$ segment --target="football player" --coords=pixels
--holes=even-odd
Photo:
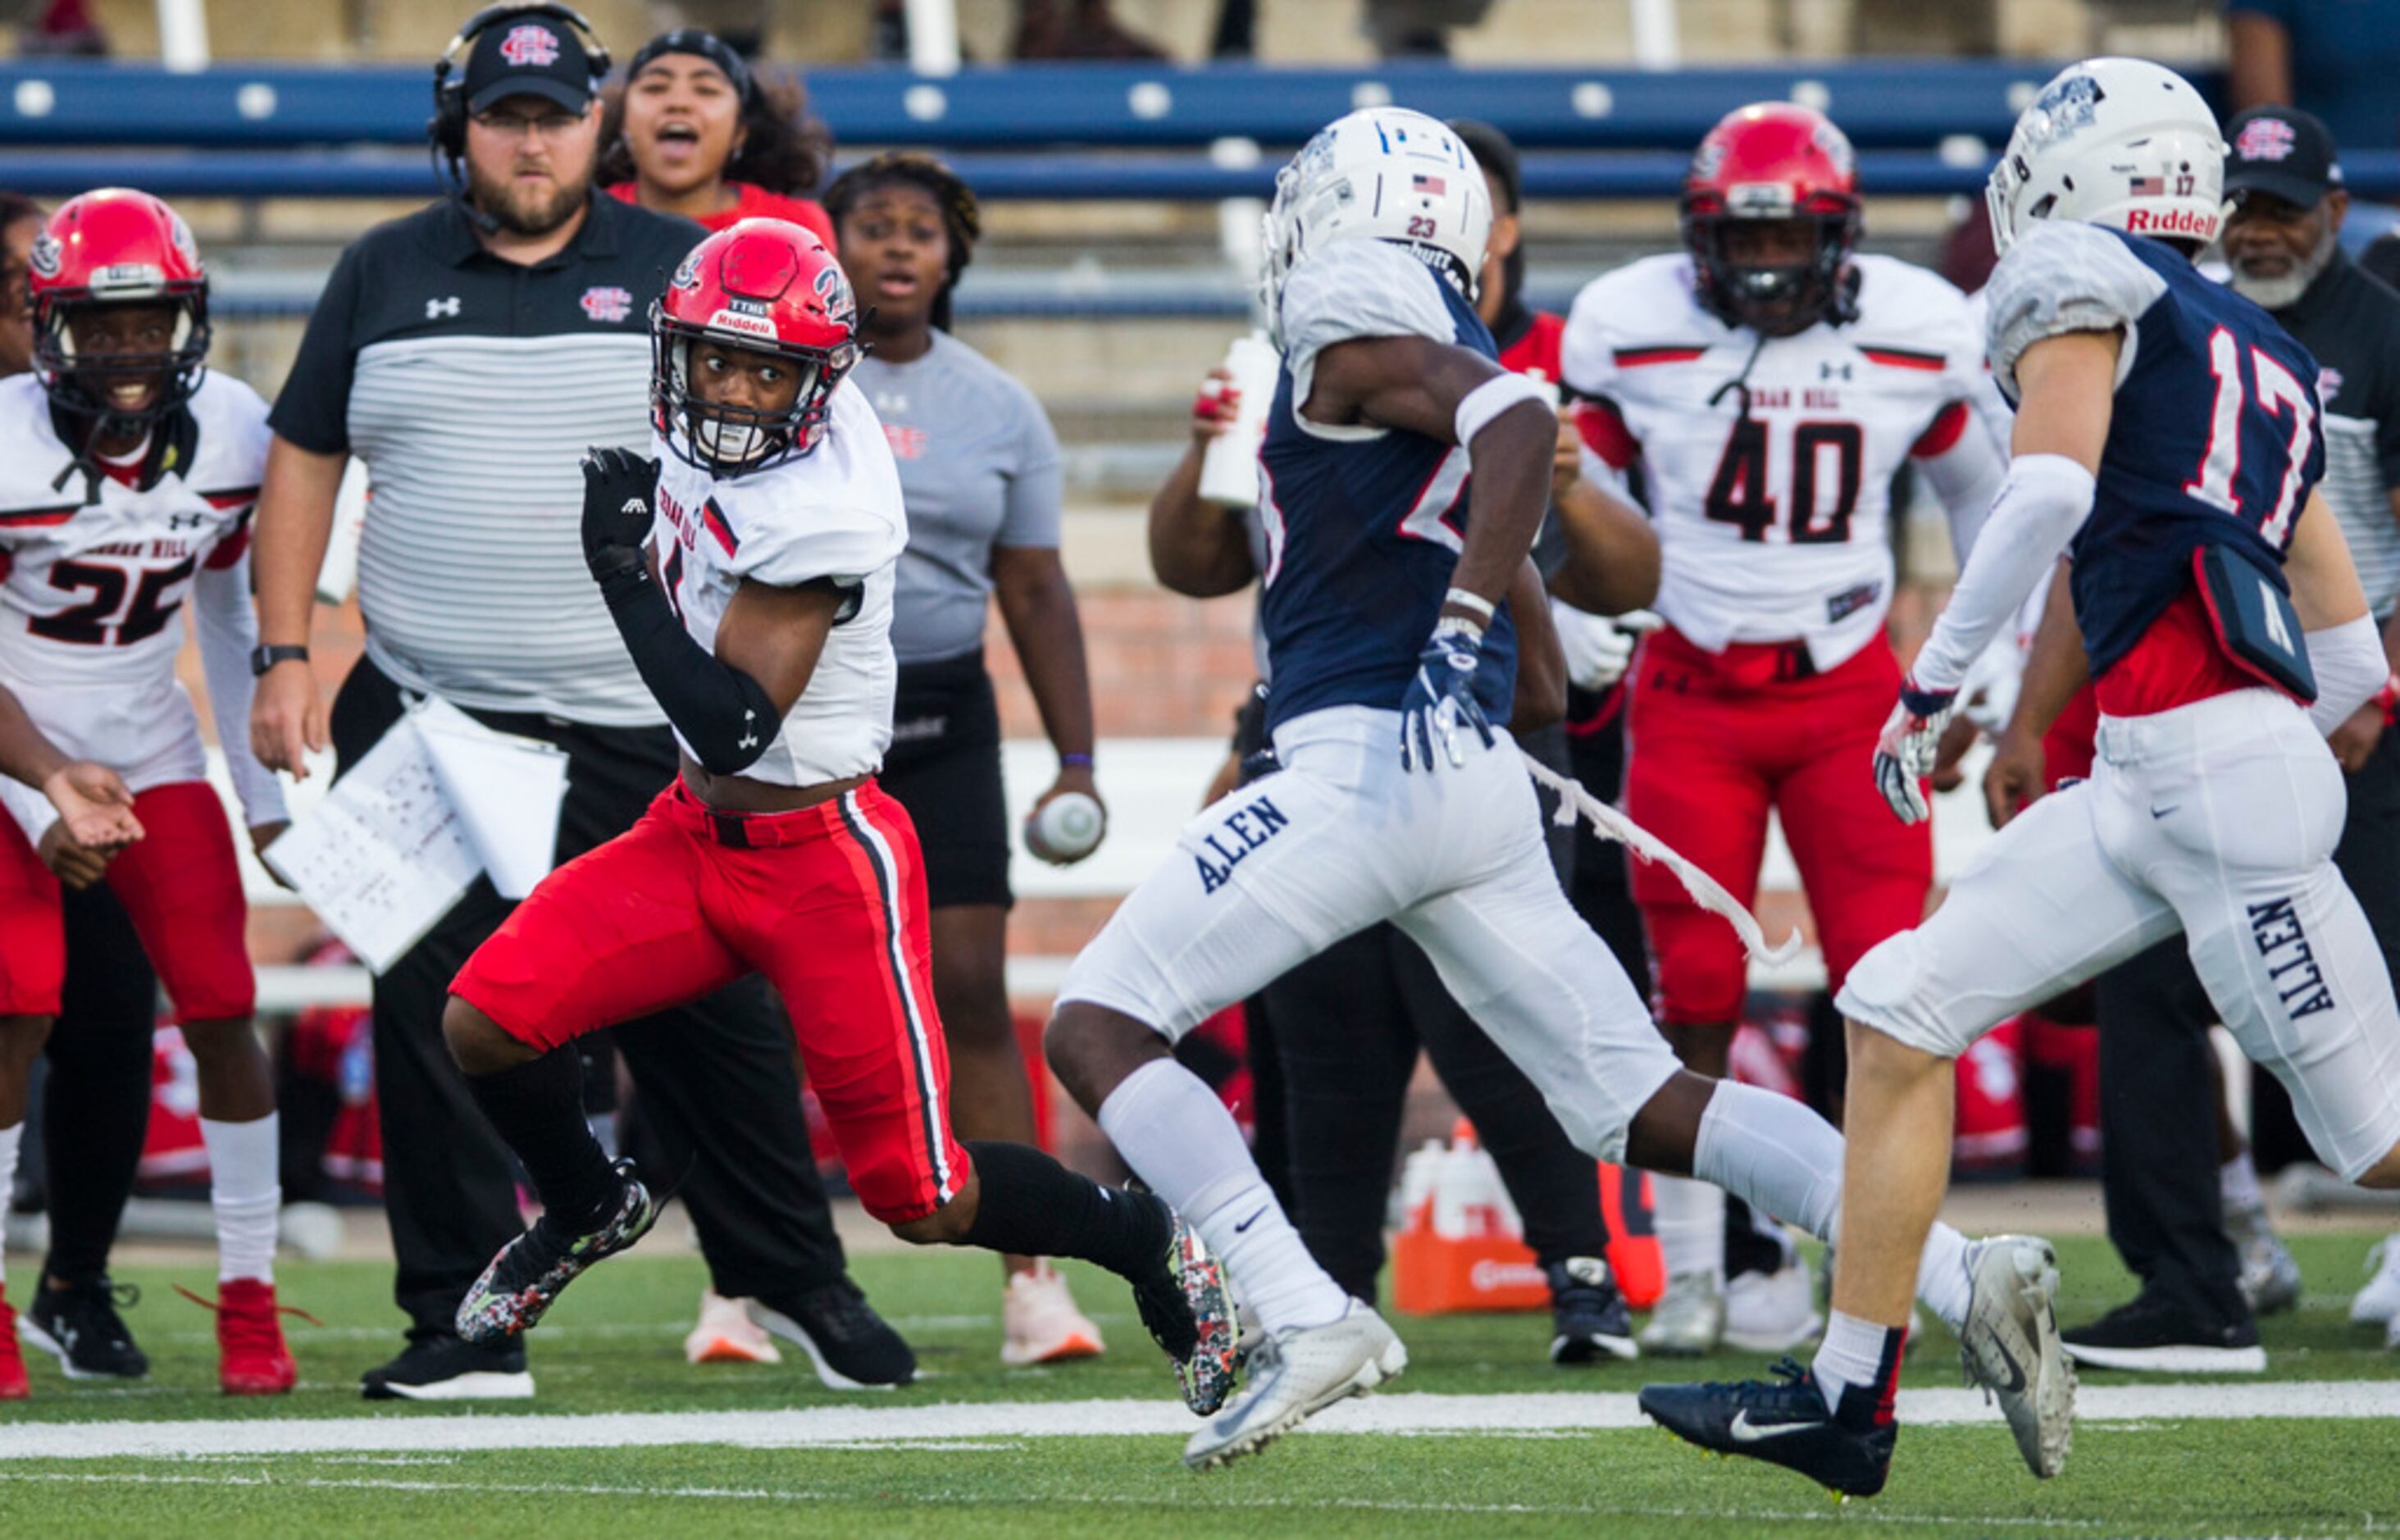
[[[1047,1038],[1052,1065],[1140,1178],[1188,1219],[1236,1277],[1268,1337],[1248,1360],[1249,1385],[1186,1444],[1186,1464],[1203,1469],[1254,1452],[1335,1400],[1368,1390],[1405,1369],[1406,1350],[1369,1304],[1347,1296],[1310,1257],[1223,1106],[1168,1050],[1196,1024],[1341,938],[1388,919],[1426,952],[1448,990],[1534,1082],[1572,1140],[1596,1158],[1701,1176],[1822,1234],[1839,1205],[1840,1135],[1796,1100],[1684,1070],[1606,944],[1576,915],[1556,879],[1525,764],[1502,728],[1516,667],[1517,630],[1504,600],[1545,512],[1559,424],[1538,384],[1503,370],[1474,300],[1492,211],[1483,174],[1454,133],[1417,112],[1377,107],[1324,129],[1280,174],[1268,222],[1263,294],[1283,362],[1261,457],[1266,550],[1260,607],[1273,679],[1267,715],[1281,771],[1215,803],[1182,831],[1177,853],[1133,893],[1068,973]],[[2012,1239],[1977,1248],[1949,1231],[1928,1251],[1926,1302],[1949,1321],[1964,1322],[1982,1271],[2038,1248]],[[1571,560],[1560,596],[1612,607],[1581,590]]]
[[[139,191],[107,188],[69,200],[50,219],[30,257],[35,370],[0,383],[0,675],[42,730],[69,753],[110,766],[131,790],[145,838],[124,848],[90,845],[38,801],[9,797],[17,821],[0,830],[0,1011],[11,1023],[0,1117],[13,1126],[20,1114],[27,1064],[57,1012],[63,969],[59,869],[79,883],[103,878],[123,904],[169,996],[196,1064],[219,1244],[220,1384],[230,1395],[288,1392],[296,1372],[279,1326],[272,1266],[280,1198],[271,1065],[255,1031],[243,887],[223,804],[208,782],[196,713],[174,671],[186,597],[194,606],[211,704],[220,721],[240,721],[250,703],[255,626],[249,600],[248,530],[266,449],[266,406],[248,386],[208,369],[207,279],[186,224],[163,201]],[[243,743],[228,743],[228,762],[257,849],[272,841],[286,821],[280,787]],[[67,1361],[70,1348],[35,1315],[25,1320],[26,1338]]]
[[[1745,905],[1754,896],[1772,811],[1778,814],[1811,903],[1832,988],[1871,946],[1922,918],[1934,866],[1930,825],[1897,825],[1861,776],[1901,675],[1884,629],[1894,580],[1889,492],[1897,470],[1914,462],[1958,525],[1979,523],[2003,474],[1999,449],[1971,416],[1984,363],[1963,295],[1930,271],[1854,250],[1861,224],[1853,153],[1838,127],[1807,106],[1764,102],[1731,112],[1700,143],[1680,204],[1685,252],[1637,261],[1589,284],[1575,301],[1561,350],[1566,381],[1588,401],[1578,415],[1597,477],[1623,481],[1638,461],[1664,550],[1657,630],[1630,673],[1626,813],[1686,855]],[[1685,1356],[1711,1351],[1731,1323],[1738,1346],[1780,1352],[1817,1327],[1810,1278],[1778,1226],[1763,1267],[1725,1283],[1725,1199],[1701,1183],[1663,1176],[1653,1183],[1670,1286],[1640,1337],[1644,1353]],[[1632,879],[1653,951],[1658,1022],[1685,1065],[1722,1077],[1748,985],[1740,941],[1661,867],[1637,863]]]
[[[896,563],[908,537],[898,476],[880,421],[848,373],[858,358],[855,301],[839,263],[812,234],[782,221],[747,220],[707,238],[685,260],[652,315],[656,458],[608,449],[587,459],[583,538],[590,567],[637,668],[675,727],[682,771],[633,829],[552,873],[470,960],[454,983],[443,1031],[481,1108],[524,1163],[546,1211],[498,1254],[458,1307],[458,1333],[470,1343],[498,1342],[531,1328],[576,1275],[646,1233],[659,1206],[626,1160],[611,1165],[584,1121],[577,1035],[697,998],[755,970],[770,975],[792,1014],[799,1050],[864,1206],[906,1240],[1093,1261],[1133,1282],[1141,1316],[1169,1355],[1195,1411],[1213,1411],[1230,1388],[1234,1327],[1216,1266],[1157,1197],[1104,1190],[1028,1145],[955,1139],[947,1119],[948,1059],[931,983],[926,884],[912,824],[874,781],[891,733],[896,667],[889,639]]]
[[[2313,362],[2261,309],[2196,273],[2190,259],[2218,233],[2224,144],[2202,97],[2174,72],[2137,59],[2097,59],[2068,67],[2026,109],[1990,179],[1989,202],[2002,257],[1987,289],[1987,348],[1998,383],[2017,404],[2008,480],[1949,603],[1902,687],[1875,757],[1875,781],[1903,823],[1926,817],[1925,776],[1970,662],[2068,550],[2073,604],[2101,715],[2093,778],[2046,797],[1999,832],[1929,920],[1879,945],[1857,964],[1837,1001],[1849,1023],[1848,1177],[1831,1325],[1810,1368],[1769,1384],[1648,1387],[1643,1409],[1696,1444],[1782,1464],[1851,1494],[1880,1490],[1895,1446],[1894,1392],[1918,1249],[1946,1185],[1953,1058],[1998,1022],[2181,931],[2219,1016],[2251,1057],[2283,1080],[2321,1159],[2363,1186],[2400,1187],[2400,1007],[2363,913],[2328,859],[2345,816],[2341,774],[2324,736],[2378,691],[2388,669],[2339,527],[2311,490],[2325,468]],[[2010,1327],[1968,1334],[1967,1362],[2025,1386],[2005,1407],[2023,1455],[2039,1477],[2056,1475],[2069,1451],[2074,1388],[2051,1311],[2055,1264],[2021,1252]]]

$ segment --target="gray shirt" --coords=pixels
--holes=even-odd
[[[1056,548],[1060,544],[1061,453],[1047,416],[1030,390],[976,351],[945,333],[934,332],[930,351],[914,361],[895,364],[869,355],[852,375],[881,419],[898,469],[909,525],[909,542],[899,562],[891,643],[903,665],[957,658],[981,646],[991,589],[991,552],[995,546]]]

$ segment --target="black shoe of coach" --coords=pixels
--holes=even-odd
[[[412,1336],[409,1346],[396,1358],[361,1375],[362,1397],[369,1399],[445,1400],[518,1399],[533,1397],[535,1388],[523,1344],[518,1342],[500,1347],[477,1347],[453,1335]]]

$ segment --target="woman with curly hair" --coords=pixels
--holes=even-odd
[[[611,96],[603,127],[600,179],[610,194],[625,201],[692,219],[713,233],[748,217],[771,217],[800,225],[832,247],[836,233],[822,206],[802,195],[815,188],[831,160],[832,141],[824,124],[806,116],[805,93],[796,82],[760,81],[733,49],[712,34],[686,27],[655,36],[632,58],[624,88]]]
[[[1063,495],[1059,448],[1045,413],[1027,388],[948,332],[951,293],[981,230],[975,195],[948,167],[923,154],[888,153],[846,170],[825,194],[870,351],[851,375],[883,421],[900,475],[910,536],[899,566],[891,639],[899,663],[893,737],[880,781],[907,810],[920,833],[931,909],[933,982],[952,1062],[951,1118],[962,1138],[1036,1140],[1030,1082],[1014,1030],[1004,985],[1009,846],[1001,772],[1001,721],[982,650],[988,612],[994,596],[1060,767],[1042,803],[1073,791],[1094,797],[1092,701],[1076,603],[1058,554]],[[1003,1362],[1018,1366],[1097,1354],[1100,1332],[1076,1308],[1062,1277],[1036,1258],[1006,1258]]]

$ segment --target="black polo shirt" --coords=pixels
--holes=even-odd
[[[702,231],[695,225],[598,195],[570,245],[539,264],[513,264],[485,250],[462,207],[447,199],[371,230],[344,252],[317,307],[269,421],[280,436],[311,453],[353,453],[367,465],[373,492],[361,551],[359,592],[371,659],[404,687],[489,711],[534,712],[597,725],[650,726],[661,720],[588,578],[580,547],[580,457],[592,445],[648,444],[649,308]]]

